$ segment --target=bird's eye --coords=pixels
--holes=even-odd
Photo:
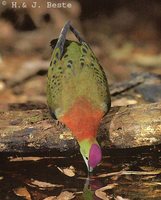
[[[85,158],[88,160],[88,157]]]

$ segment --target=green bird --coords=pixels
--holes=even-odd
[[[58,39],[51,41],[51,45],[53,49],[50,66],[48,70],[47,91],[47,101],[50,112],[53,117],[63,123],[72,131],[73,135],[77,140],[80,146],[80,151],[82,155],[87,166],[88,171],[91,172],[100,162],[102,158],[102,154],[101,149],[96,139],[98,128],[103,117],[109,110],[111,104],[110,95],[108,87],[108,83],[104,72],[96,57],[90,47],[80,36],[80,35],[75,28],[68,21],[63,28]],[[74,34],[79,42],[66,40],[66,35],[70,29]]]

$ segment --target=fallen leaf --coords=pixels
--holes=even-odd
[[[57,167],[59,171],[60,171],[67,176],[71,177],[75,176],[75,168],[72,166],[68,167],[70,168],[65,168],[61,169],[60,167]]]
[[[113,176],[112,175],[111,180],[115,181],[119,179],[120,176],[119,176],[115,175],[117,176]]]
[[[37,161],[45,158],[41,157],[19,157],[13,158],[12,156],[9,160],[10,162],[21,161]]]
[[[70,200],[74,198],[75,196],[73,193],[66,191],[62,192],[61,192],[59,196],[55,197],[57,196],[51,196],[47,197],[44,199],[42,200]]]
[[[154,171],[125,171],[121,170],[123,171],[109,173],[103,174],[98,175],[97,177],[102,177],[100,178],[114,176],[118,175],[116,176],[127,175],[154,175],[161,174],[161,169],[158,169]]]
[[[78,191],[76,192],[74,193],[76,194],[83,194],[83,191]]]
[[[32,183],[27,185],[34,186],[38,186],[39,188],[45,190],[43,189],[49,188],[62,187],[63,185],[54,184],[46,182],[35,180],[31,182]]]
[[[150,171],[123,171],[123,173],[121,174],[126,175],[154,175],[161,174],[161,169],[156,169],[158,170]]]
[[[56,200],[56,196],[51,196],[47,197],[44,199],[42,200]]]
[[[114,172],[101,174],[97,176],[97,177],[101,178],[113,176],[118,176],[122,175],[122,171],[118,171],[120,172]]]
[[[17,188],[13,189],[14,193],[18,196],[25,197],[26,200],[31,200],[31,196],[29,192],[27,191],[26,187],[19,187],[21,188]]]
[[[140,170],[141,169],[144,171],[152,171],[159,170],[155,168],[150,166],[140,166]]]
[[[58,197],[57,196],[55,200],[70,200],[74,198],[75,198],[75,196],[72,192],[64,191],[65,192],[61,192],[61,193]]]
[[[95,191],[95,195],[101,199],[104,200],[109,200],[110,198],[110,196],[109,196],[103,191],[113,189],[114,187],[118,185],[119,184],[113,183],[115,184],[110,184],[104,187],[100,188]]]
[[[99,190],[103,191],[112,189],[118,185],[119,184],[114,183],[112,184],[108,184],[108,185],[98,189]]]
[[[143,183],[143,185],[148,186],[161,186],[161,182],[151,182],[147,183]]]
[[[120,196],[118,196],[114,198],[116,199],[114,200],[129,200],[131,199],[124,198]]]
[[[110,200],[110,198],[107,194],[106,196],[106,193],[98,189],[98,190],[95,191],[95,195],[99,198],[103,200]]]

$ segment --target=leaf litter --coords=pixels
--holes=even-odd
[[[161,174],[161,169],[155,169],[157,170],[149,171],[123,171],[123,170],[118,172],[106,173],[98,175],[99,178],[110,177],[110,176],[114,176],[119,175],[117,176],[126,175],[156,175]]]
[[[26,187],[21,187],[13,189],[14,193],[18,196],[23,197],[27,200],[32,200],[31,197],[31,196]]]
[[[74,198],[75,198],[75,196],[72,192],[64,191],[62,192],[61,192],[59,196],[55,197],[57,196],[50,196],[42,200],[70,200]]]
[[[71,177],[75,176],[75,168],[72,166],[68,167],[70,168],[63,168],[63,169],[59,167],[57,167],[58,170],[67,176]]]
[[[33,181],[30,182],[32,183],[28,183],[26,184],[32,187],[39,187],[40,190],[45,190],[47,188],[52,188],[63,187],[63,185],[60,185],[47,182],[37,180],[33,180]]]
[[[106,190],[110,190],[116,187],[118,184],[114,183],[112,184],[108,184],[108,185],[98,189],[95,191],[95,195],[101,199],[104,200],[109,200],[110,198],[111,197],[104,192]]]

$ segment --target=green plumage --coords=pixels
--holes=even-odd
[[[58,119],[66,113],[73,104],[78,97],[84,97],[90,101],[93,105],[101,109],[105,114],[109,110],[110,106],[110,97],[107,80],[105,74],[97,60],[94,54],[88,45],[84,42],[80,43],[66,40],[65,43],[62,56],[61,55],[60,48],[55,48],[52,55],[50,66],[48,72],[47,97],[48,104],[50,109],[55,115]]]

